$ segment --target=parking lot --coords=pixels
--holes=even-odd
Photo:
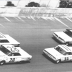
[[[53,39],[52,40],[52,36],[53,32],[58,31],[62,31],[68,28],[72,28],[72,18],[67,18],[69,17],[63,18],[51,17],[45,18],[47,17],[36,18],[38,17],[0,17],[0,32],[7,34],[8,34],[14,38],[22,44],[20,45],[22,49],[23,48],[26,51],[33,56],[33,57],[30,63],[16,64],[8,64],[1,66],[0,67],[0,71],[3,72],[71,72],[72,70],[72,62],[71,62],[56,64],[51,61],[50,60],[50,59],[42,55],[42,52],[44,48],[48,48],[53,47],[59,44],[58,42]]]

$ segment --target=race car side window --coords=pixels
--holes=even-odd
[[[57,51],[64,55],[67,53],[63,50],[63,49],[58,46],[56,48]]]
[[[19,53],[12,53],[13,56],[21,56],[21,54]]]
[[[72,52],[67,52],[68,55],[72,55]]]

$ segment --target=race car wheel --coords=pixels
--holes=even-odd
[[[67,42],[64,44],[69,45],[69,43]]]
[[[4,61],[2,61],[1,60],[0,65],[2,65],[6,62]]]
[[[58,64],[60,61],[61,60],[57,60],[56,63]]]

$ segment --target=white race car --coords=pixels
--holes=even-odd
[[[54,37],[62,43],[66,44],[67,45],[71,45],[72,43],[72,29],[67,29],[64,31],[59,32],[55,32],[53,33],[53,37]]]
[[[69,47],[65,45],[58,45],[58,46],[50,48],[45,48],[43,51],[43,53],[49,57],[54,61],[57,63],[67,61],[72,61],[72,47]]]
[[[0,45],[5,44],[9,44],[19,47],[20,43],[10,36],[6,34],[0,33]]]
[[[0,65],[3,65],[5,63],[13,63],[25,61],[30,61],[32,58],[32,56],[22,49],[23,48],[12,46],[14,45],[1,45],[0,48]]]

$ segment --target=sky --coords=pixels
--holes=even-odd
[[[41,4],[41,5],[44,4],[48,5],[50,7],[58,7],[59,5],[59,0],[0,0],[0,6],[2,6],[6,5],[7,1],[11,1],[15,6],[18,6],[23,7],[28,4],[28,3],[33,1]]]

